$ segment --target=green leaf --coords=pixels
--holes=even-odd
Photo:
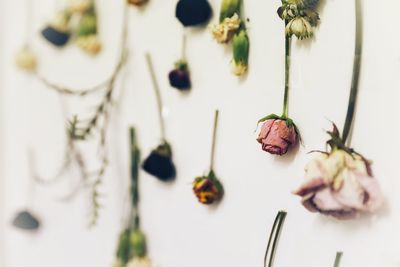
[[[267,116],[260,119],[257,123],[257,125],[267,120],[274,119],[281,119],[281,117],[275,114],[271,114]]]

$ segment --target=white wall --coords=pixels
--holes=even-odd
[[[13,56],[23,40],[25,13],[23,0],[4,0],[5,8],[2,12],[5,30],[2,37],[5,56],[2,61],[3,73],[1,105],[6,119],[1,126],[4,188],[5,238],[5,267],[50,267],[91,266],[106,267],[111,265],[121,221],[122,204],[128,173],[127,127],[132,124],[137,126],[144,155],[157,144],[159,136],[154,96],[144,58],[144,51],[152,52],[167,111],[167,133],[174,150],[174,158],[178,168],[178,180],[172,185],[163,184],[141,172],[142,208],[143,226],[148,235],[150,254],[156,266],[177,267],[261,266],[270,228],[277,211],[284,208],[289,213],[274,266],[331,266],[336,250],[345,251],[342,267],[400,266],[399,242],[400,238],[400,182],[397,169],[400,127],[397,123],[399,93],[400,41],[397,32],[399,2],[395,0],[364,0],[365,30],[364,61],[353,145],[359,151],[374,160],[374,170],[387,198],[387,207],[375,217],[346,222],[340,222],[307,212],[290,192],[301,183],[304,165],[312,158],[305,153],[314,149],[323,149],[327,137],[322,130],[330,128],[328,119],[337,122],[340,127],[344,120],[351,76],[354,41],[354,3],[348,0],[325,0],[321,12],[322,21],[314,40],[294,44],[290,112],[303,134],[304,144],[295,154],[280,158],[272,157],[262,152],[255,140],[255,124],[259,118],[272,112],[280,112],[283,89],[283,63],[284,43],[282,22],[275,13],[280,1],[245,0],[251,43],[250,73],[246,79],[239,80],[229,73],[230,53],[214,42],[207,31],[189,31],[188,52],[194,87],[190,95],[182,96],[168,86],[167,74],[180,54],[181,27],[174,17],[175,0],[152,0],[141,12],[132,7],[130,14],[130,62],[120,90],[111,132],[111,166],[102,189],[105,195],[99,226],[93,230],[87,230],[87,195],[84,191],[68,204],[56,200],[69,189],[68,179],[55,187],[37,187],[34,208],[43,220],[43,230],[34,235],[18,232],[8,225],[16,210],[24,206],[29,176],[25,151],[30,146],[36,150],[38,169],[43,174],[50,175],[57,167],[62,157],[64,125],[59,98],[37,81],[18,71],[13,65]],[[40,71],[52,80],[71,86],[85,87],[105,78],[112,69],[117,54],[123,1],[100,1],[102,32],[107,47],[100,57],[91,60],[72,47],[60,52],[51,48],[36,36],[34,42],[41,59]],[[216,208],[201,207],[192,194],[190,183],[194,177],[203,173],[208,166],[209,147],[214,108],[222,110],[215,168],[226,188],[225,200]],[[52,14],[53,0],[35,1],[35,28],[39,29]],[[216,11],[220,1],[211,1]],[[72,110],[83,108],[75,105]]]

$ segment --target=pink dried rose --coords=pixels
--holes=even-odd
[[[286,154],[290,147],[296,145],[298,141],[298,135],[296,127],[290,119],[286,120],[282,119],[267,119],[263,124],[257,140],[262,145],[262,149],[267,152],[277,155],[281,155]]]
[[[332,216],[338,219],[352,219],[363,213],[376,211],[383,204],[383,197],[378,182],[372,175],[370,168],[369,163],[359,155],[355,153],[350,153],[341,149],[337,149],[329,153],[322,153],[306,166],[306,182],[294,193],[302,197],[302,204],[310,211]]]

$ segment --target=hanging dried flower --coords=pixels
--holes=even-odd
[[[16,65],[21,69],[28,71],[33,71],[36,69],[37,65],[37,60],[36,56],[29,46],[26,46],[20,50],[16,55],[15,60]]]
[[[102,48],[102,44],[98,36],[98,25],[97,16],[94,4],[93,3],[89,10],[84,14],[82,16],[78,25],[76,35],[76,39],[75,43],[84,51],[90,54],[94,55],[100,52]]]
[[[65,45],[68,41],[71,35],[69,25],[70,20],[71,16],[71,13],[69,9],[65,9],[57,14],[56,18],[51,22],[50,21],[49,25],[44,28],[41,33],[46,40],[52,44],[60,47]]]
[[[319,19],[319,15],[315,10],[320,0],[282,0],[282,6],[278,10],[278,15],[285,21],[286,25],[286,34],[289,36],[295,35],[299,39],[303,39],[308,38],[313,36],[314,28],[318,25]]]
[[[140,6],[148,2],[148,0],[127,0],[128,4],[139,6]]]
[[[233,40],[232,44],[233,50],[232,71],[235,75],[240,76],[244,75],[247,71],[250,46],[250,43],[245,23],[241,17],[242,11],[242,0],[223,0],[221,6],[219,21],[219,24],[215,24],[211,26],[212,35],[217,42],[222,43],[228,43]]]
[[[182,91],[186,91],[190,90],[191,86],[191,82],[189,69],[188,64],[186,58],[186,36],[184,33],[183,37],[182,48],[182,55],[181,59],[176,62],[174,70],[171,71],[168,76],[169,78],[170,85],[175,88]]]
[[[145,171],[163,181],[168,181],[173,180],[176,176],[176,171],[175,166],[172,160],[172,150],[170,144],[166,141],[165,132],[165,126],[164,119],[162,113],[162,101],[159,86],[156,77],[150,54],[146,54],[146,57],[149,70],[152,79],[153,85],[157,100],[157,104],[159,119],[162,143],[156,147],[145,160],[143,164],[143,168]]]
[[[206,23],[210,18],[212,14],[212,10],[210,5],[207,0],[179,0],[176,7],[176,16],[179,21],[186,27],[194,26],[198,26]]]
[[[208,205],[212,204],[222,199],[224,192],[223,186],[217,177],[214,171],[214,163],[216,142],[217,128],[218,124],[219,112],[217,109],[215,113],[213,132],[211,151],[210,168],[208,175],[195,178],[193,185],[193,191],[197,198],[199,202],[203,204]]]

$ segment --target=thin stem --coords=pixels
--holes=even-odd
[[[182,56],[181,54],[182,58],[180,58],[184,61],[186,61],[186,56],[187,40],[187,36],[185,32],[185,30],[182,37]]]
[[[135,227],[139,227],[139,212],[138,208],[139,200],[139,169],[140,155],[140,151],[137,145],[137,141],[135,129],[132,126],[130,129],[130,142],[131,164],[131,196],[132,206],[130,220],[130,224]]]
[[[215,111],[214,122],[213,130],[212,143],[211,149],[210,166],[210,167],[211,172],[214,168],[215,151],[216,143],[216,139],[218,123],[219,115],[219,110],[217,110]]]
[[[334,264],[334,267],[339,267],[341,259],[343,255],[343,252],[337,252]]]
[[[284,93],[283,112],[282,117],[287,119],[288,115],[288,104],[289,98],[290,70],[290,65],[291,45],[291,37],[287,35],[285,37],[285,89]]]
[[[148,53],[146,53],[147,64],[150,72],[154,90],[156,95],[159,120],[160,125],[161,137],[162,141],[164,142],[166,141],[165,132],[165,127],[164,118],[162,112],[162,108],[163,108],[161,95],[159,86],[155,73],[152,61],[151,55]]]
[[[264,262],[264,267],[272,267],[274,258],[282,229],[287,213],[284,211],[279,211],[277,215],[272,228],[269,239],[265,255]]]
[[[362,48],[363,30],[362,11],[361,4],[361,0],[355,0],[356,8],[355,7],[356,15],[356,38],[353,71],[352,81],[350,94],[349,98],[348,107],[345,123],[344,125],[342,139],[345,144],[352,128],[352,123],[354,119],[354,115],[356,106],[357,97],[359,85],[359,80],[361,65]]]

